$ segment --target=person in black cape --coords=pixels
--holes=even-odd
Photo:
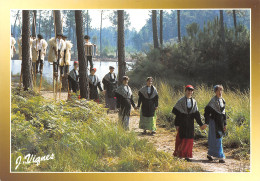
[[[116,108],[116,102],[115,91],[117,88],[117,78],[115,72],[114,74],[114,69],[116,69],[112,66],[109,66],[109,68],[110,72],[105,75],[102,81],[104,87],[105,97],[106,104],[106,108],[109,108],[109,110],[115,110]]]
[[[197,103],[195,99],[191,97],[195,88],[191,85],[187,85],[185,88],[185,96],[178,100],[176,104],[173,108],[172,113],[176,115],[175,120],[175,125],[178,132],[177,131],[175,146],[175,150],[173,154],[173,155],[181,158],[185,158],[187,161],[191,161],[192,155],[193,144],[194,136],[194,118],[196,121],[200,126],[201,130],[203,130],[207,127],[206,124],[202,123],[200,114],[198,110]]]
[[[116,99],[117,101],[117,107],[119,110],[119,121],[125,130],[129,130],[129,121],[131,109],[131,105],[136,109],[135,103],[134,103],[133,99],[133,95],[131,89],[128,84],[129,79],[128,76],[123,76],[123,84],[119,86],[115,92]]]
[[[98,90],[99,88],[100,92],[103,92],[99,78],[98,78],[96,74],[95,76],[96,68],[92,68],[91,71],[90,75],[88,76],[89,82],[88,80],[89,84],[89,90],[90,92],[89,97],[90,99],[95,101],[95,102],[99,103],[99,97]]]
[[[68,77],[69,83],[69,89],[70,91],[72,90],[75,94],[79,89],[79,78],[78,65],[79,65],[78,61],[75,61],[74,64],[74,69],[72,69],[69,73]]]

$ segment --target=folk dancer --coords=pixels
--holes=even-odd
[[[50,39],[48,43],[50,48],[48,56],[48,60],[49,62],[53,62],[53,68],[54,76],[56,77],[58,76],[58,72],[59,62],[60,62],[62,57],[62,53],[64,49],[64,40],[62,38],[62,34],[57,34],[57,38],[55,39],[54,37]]]
[[[175,125],[178,132],[177,131],[175,146],[175,150],[173,154],[173,155],[181,158],[185,158],[185,160],[190,162],[192,157],[193,142],[194,136],[194,119],[196,119],[196,121],[200,126],[202,130],[206,128],[206,125],[202,123],[200,114],[198,110],[197,103],[195,99],[191,97],[195,88],[191,85],[187,85],[185,88],[185,96],[178,100],[176,104],[173,108],[172,113],[176,115],[175,120]]]
[[[222,140],[224,133],[226,130],[226,124],[227,126],[225,109],[226,103],[223,97],[222,98],[223,90],[223,86],[221,85],[215,85],[214,88],[215,96],[213,97],[205,108],[205,112],[204,115],[206,124],[209,125],[208,140],[208,152],[207,157],[210,161],[214,161],[212,157],[214,157],[218,158],[220,163],[225,163],[225,159],[224,161],[225,156],[223,151]]]
[[[75,93],[77,93],[77,92],[79,89],[79,74],[78,69],[79,65],[78,61],[74,61],[74,68],[70,71],[68,76],[69,84],[69,88],[70,92],[71,90]]]
[[[48,44],[47,43],[43,38],[44,37],[40,34],[38,34],[37,37],[37,39],[33,40],[32,57],[32,61],[34,65],[36,62],[35,68],[36,66],[36,71],[35,69],[36,74],[38,73],[42,74],[43,70],[44,58],[45,57]],[[40,70],[39,67],[39,63],[40,65]]]
[[[89,97],[90,99],[95,101],[95,102],[99,103],[99,99],[98,90],[98,88],[100,92],[103,92],[99,78],[97,76],[96,74],[95,76],[96,68],[92,68],[91,71],[90,75],[88,76],[89,80],[88,83],[89,81],[89,91],[90,91],[89,95],[90,95]]]
[[[109,68],[110,72],[105,75],[102,81],[104,88],[105,96],[106,108],[109,108],[109,110],[115,110],[116,108],[116,102],[115,91],[117,88],[117,78],[114,72],[114,68],[115,69],[113,66],[109,66]]]
[[[141,104],[140,116],[139,128],[144,130],[142,134],[146,134],[147,132],[146,133],[147,130],[151,131],[151,135],[152,135],[156,133],[156,110],[158,107],[158,93],[156,89],[152,84],[153,79],[152,77],[148,77],[146,81],[146,86],[142,87],[139,91],[138,94],[139,98],[138,100],[138,104],[137,109],[138,107],[139,109]]]
[[[88,61],[90,64],[90,69],[89,69],[90,71],[93,67],[93,61],[92,59],[95,54],[95,51],[96,45],[91,43],[89,40],[90,40],[90,37],[87,35],[84,36],[85,44],[85,54],[87,58],[87,68],[88,66]]]
[[[129,79],[128,76],[123,76],[123,84],[119,86],[115,92],[115,94],[117,102],[117,107],[119,110],[119,114],[118,112],[119,118],[119,122],[125,130],[129,130],[129,121],[131,109],[131,105],[136,109],[135,103],[134,103],[133,99],[133,95],[131,89],[128,84]]]
[[[68,74],[69,70],[69,67],[71,59],[71,49],[73,46],[73,45],[70,40],[69,42],[67,39],[67,36],[63,35],[62,34],[62,38],[64,42],[63,49],[63,56],[59,65],[60,65],[60,73],[62,77],[64,77],[64,73],[67,74]],[[65,66],[65,70],[64,68]]]

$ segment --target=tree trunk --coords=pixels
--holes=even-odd
[[[237,27],[236,16],[236,12],[237,11],[233,10],[233,17],[234,21],[235,35],[236,40],[237,38]]]
[[[160,43],[162,49],[163,46],[163,10],[160,10]]]
[[[78,53],[79,67],[79,76],[80,94],[81,98],[85,98],[86,99],[88,98],[87,81],[87,69],[85,53],[84,45],[83,26],[83,22],[82,11],[80,10],[75,10],[75,18],[76,26],[77,44]]]
[[[223,14],[223,10],[220,10],[220,33],[222,44],[222,51],[223,49],[222,54],[222,56],[220,56],[222,60],[223,59],[225,62],[226,60],[226,51],[225,38],[224,21]]]
[[[53,19],[55,18],[51,17],[51,19],[50,24],[51,22],[50,27],[49,35],[50,39],[52,36],[51,32],[53,32],[51,27],[53,27]],[[53,15],[54,17],[54,12]]]
[[[102,22],[103,10],[101,10],[101,18],[100,31],[100,57],[102,57]]]
[[[157,12],[156,10],[152,10],[152,20],[153,32],[153,36],[154,48],[159,48],[158,36],[157,29]]]
[[[27,10],[23,10],[22,13],[23,16],[22,21],[22,60],[22,70],[23,84],[24,90],[32,89],[33,87],[32,80],[32,76],[31,72],[32,68],[32,65],[30,57],[30,12]]]
[[[87,11],[87,35],[89,35],[89,24],[88,13],[88,9]]]
[[[35,10],[33,10],[33,16],[32,29],[32,37],[36,37],[36,23],[37,11]]]
[[[40,35],[40,31],[41,17],[41,10],[39,10],[39,19],[38,24],[39,22],[38,27],[38,31]]]
[[[223,11],[224,10],[220,10],[220,31],[222,42],[223,44],[225,41],[224,25],[223,12]]]
[[[181,41],[181,35],[180,22],[180,10],[177,10],[177,17],[178,31],[178,40],[180,44]]]
[[[118,10],[118,43],[118,81],[119,85],[123,84],[122,83],[122,79],[125,74],[126,69],[125,54],[125,46],[124,29],[124,10]]]
[[[55,26],[56,30],[55,35],[60,34],[62,34],[62,28],[61,15],[60,10],[54,10],[55,18],[54,17],[55,21]]]

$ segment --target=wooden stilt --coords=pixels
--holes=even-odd
[[[40,94],[42,82],[42,74],[41,72],[40,79],[39,92]]]

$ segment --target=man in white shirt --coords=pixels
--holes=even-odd
[[[69,68],[71,57],[71,49],[73,45],[70,40],[69,42],[67,39],[67,36],[63,35],[62,38],[64,42],[63,45],[61,54],[62,56],[60,63],[60,71],[62,78],[64,75],[65,74],[63,73],[68,74],[69,70]]]
[[[58,70],[59,64],[61,60],[62,57],[61,54],[63,48],[64,40],[62,38],[62,34],[57,34],[57,37],[55,41],[56,45],[57,46],[53,46],[53,51],[55,52],[56,60],[53,61],[54,71],[54,75],[57,76],[58,76]]]

